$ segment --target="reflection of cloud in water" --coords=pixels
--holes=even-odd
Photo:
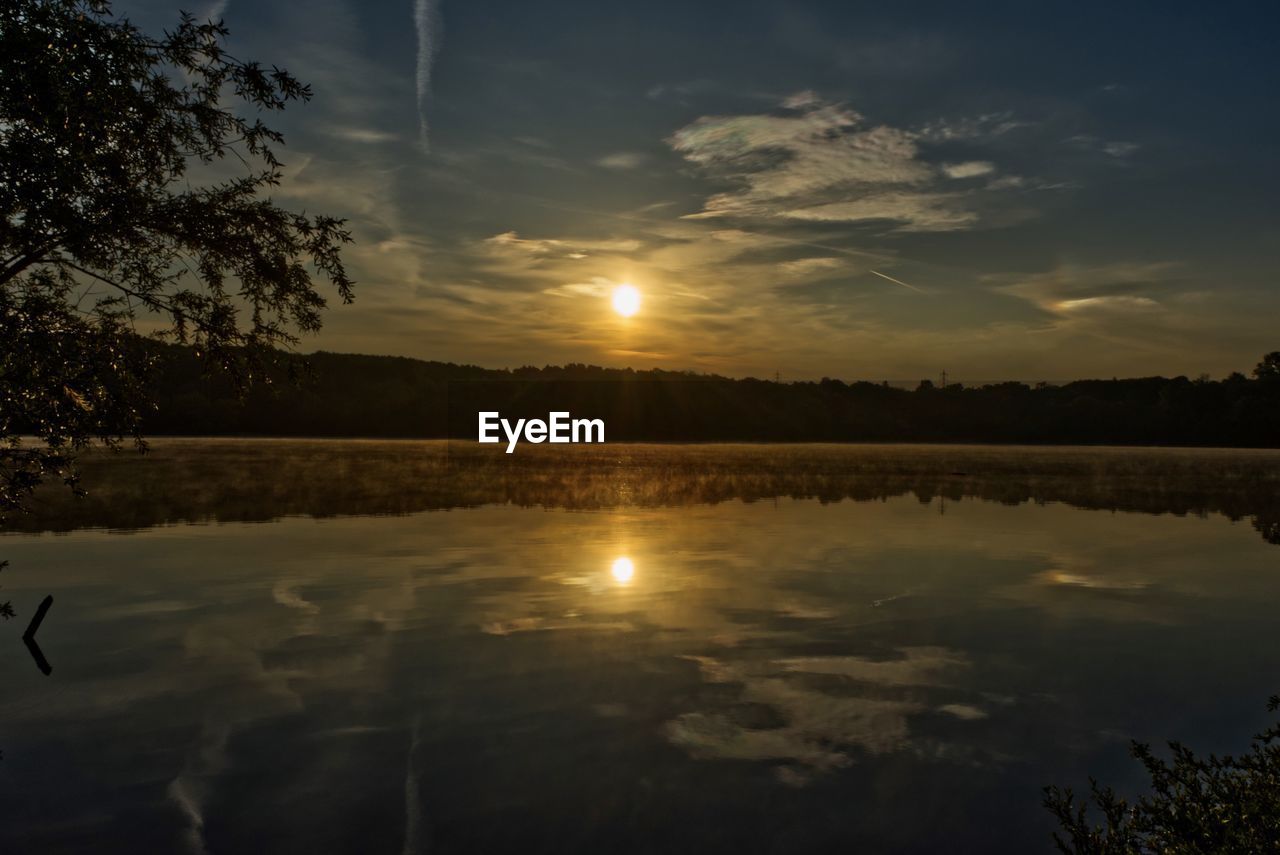
[[[1129,548],[1119,547],[1099,551],[1095,548],[1075,554],[1055,551],[1042,559],[1048,566],[1013,584],[1002,586],[993,592],[1002,598],[1029,605],[1047,614],[1062,618],[1085,618],[1120,623],[1174,624],[1183,621],[1187,605],[1214,594],[1200,570],[1202,560],[1194,553],[1175,556],[1162,563],[1160,577],[1152,579],[1142,577],[1151,573],[1149,559]],[[1143,543],[1143,548],[1151,552],[1155,547]],[[1184,564],[1187,572],[1179,572]]]
[[[209,788],[208,779],[222,771],[226,765],[226,746],[229,735],[229,726],[222,726],[211,728],[206,724],[197,749],[190,754],[182,772],[171,781],[167,789],[167,795],[176,804],[188,823],[183,836],[188,852],[199,854],[208,852],[204,837],[204,806]]]
[[[845,678],[852,684],[870,684],[866,690],[940,686],[947,671],[969,666],[965,657],[941,647],[903,647],[900,659],[876,660],[853,656],[795,658],[769,661],[733,663],[705,656],[684,657],[697,662],[706,683],[741,683],[742,689],[736,706],[723,711],[685,713],[666,723],[668,741],[700,759],[790,761],[777,772],[782,782],[796,787],[806,783],[810,774],[847,766],[854,762],[854,752],[881,754],[905,748],[909,738],[907,716],[926,711],[929,707],[916,697],[832,694],[811,687],[812,677],[833,676]],[[775,721],[761,721],[759,715],[744,716],[740,710],[762,705],[776,712]],[[983,716],[977,708],[957,704],[948,712],[960,718],[976,719]]]
[[[178,807],[187,823],[183,838],[187,851],[194,853],[204,853],[208,851],[204,841],[204,820],[202,812],[203,787],[199,787],[200,792],[194,796],[188,791],[189,782],[182,776],[171,781],[167,789],[167,795]]]
[[[419,782],[419,765],[417,756],[421,748],[421,713],[414,720],[411,730],[411,738],[406,761],[405,796],[405,836],[402,851],[404,855],[412,855],[427,851],[425,828],[425,820]]]
[[[968,660],[944,648],[928,647],[913,647],[902,649],[903,658],[891,660],[874,660],[853,656],[807,657],[782,659],[777,661],[784,671],[843,676],[856,680],[894,686],[937,685],[937,674],[949,667],[967,667]]]
[[[987,712],[973,705],[956,703],[941,705],[937,710],[938,712],[950,715],[963,720],[981,720],[989,717]]]
[[[1147,620],[1179,621],[1208,639],[1205,607],[1250,612],[1275,598],[1272,547],[1222,521],[1082,512],[1063,505],[957,504],[942,518],[911,500],[882,504],[761,503],[545,514],[508,506],[412,517],[287,519],[273,526],[181,527],[129,537],[84,531],[60,541],[55,557],[41,540],[14,539],[34,573],[94,608],[87,619],[59,626],[84,638],[85,678],[64,681],[55,701],[27,707],[16,698],[0,699],[0,717],[43,739],[118,740],[130,766],[116,781],[143,774],[167,795],[165,821],[183,822],[191,851],[201,851],[204,833],[247,821],[232,811],[253,797],[280,819],[314,829],[342,818],[316,815],[297,793],[341,792],[386,773],[391,850],[429,835],[396,825],[422,794],[434,794],[433,812],[448,810],[431,775],[441,763],[393,737],[356,741],[356,736],[403,728],[420,706],[430,662],[476,677],[440,685],[452,697],[481,699],[499,725],[537,706],[564,716],[590,715],[595,727],[566,727],[548,735],[557,757],[597,756],[591,739],[665,738],[687,757],[759,759],[786,785],[799,786],[850,764],[892,754],[888,763],[983,762],[1006,755],[1027,758],[1050,742],[1096,739],[1094,726],[1129,722],[1089,721],[1085,737],[1058,721],[1061,703],[1091,701],[1083,686],[1104,663],[1069,656],[1073,641],[1106,632],[1149,657]],[[442,722],[467,735],[482,725],[448,704],[421,735],[431,745]],[[276,767],[258,748],[270,736],[290,756],[325,759],[297,769]],[[861,644],[902,647],[897,659],[813,654],[867,651]],[[624,551],[636,562],[630,586],[619,586],[609,568]],[[173,723],[165,736],[119,722]],[[673,655],[698,651],[701,676]],[[135,669],[115,668],[122,650],[139,657]],[[964,673],[967,646],[985,667]],[[1039,670],[1045,655],[1064,675]],[[103,564],[120,572],[104,587]],[[261,789],[288,773],[288,786]]]
[[[1044,572],[1041,577],[1047,584],[1083,588],[1118,591],[1140,591],[1149,587],[1149,583],[1144,581],[1113,579],[1100,576],[1089,575],[1058,570]]]
[[[837,617],[840,612],[829,607],[792,601],[779,604],[778,613],[786,617],[802,620],[825,620]]]
[[[297,592],[298,583],[283,579],[276,582],[272,589],[272,594],[274,601],[283,606],[299,610],[309,614],[317,614],[320,610],[317,605],[301,597]]]
[[[185,633],[184,644],[187,661],[198,663],[211,683],[221,682],[224,687],[220,692],[204,694],[204,717],[198,739],[188,750],[184,766],[168,785],[167,796],[176,804],[189,824],[183,835],[189,852],[206,853],[204,811],[216,779],[228,767],[227,745],[233,731],[270,715],[301,711],[304,707],[303,699],[289,683],[303,675],[299,670],[268,668],[258,647],[263,639],[232,629],[237,620],[233,618],[220,627],[217,623],[198,625]],[[276,630],[286,638],[293,634],[287,627]]]
[[[486,634],[504,636],[525,632],[563,630],[594,631],[632,631],[636,628],[628,621],[589,621],[566,615],[564,618],[552,619],[534,616],[488,622],[481,625],[481,630]]]

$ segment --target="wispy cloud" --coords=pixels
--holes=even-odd
[[[783,100],[781,106],[788,109],[802,110],[820,105],[821,100],[817,94],[812,90],[805,90],[793,94]]]
[[[1137,143],[1129,141],[1107,140],[1102,139],[1092,134],[1077,134],[1067,139],[1067,142],[1084,149],[1099,151],[1113,158],[1124,159],[1136,153],[1142,147]]]
[[[545,289],[542,293],[562,297],[594,297],[598,298],[606,296],[620,283],[603,276],[594,276],[590,281],[584,282],[571,283]]]
[[[843,259],[826,256],[819,256],[815,257],[805,257],[778,263],[777,270],[782,274],[789,277],[804,278],[809,278],[816,275],[829,275],[834,271],[838,271],[845,267],[846,263]]]
[[[514,231],[507,231],[485,239],[483,243],[489,248],[499,251],[513,251],[533,256],[556,256],[571,259],[583,259],[594,253],[634,253],[642,247],[642,243],[635,239],[554,239],[522,238]]]
[[[1103,145],[1103,151],[1108,154],[1114,157],[1126,157],[1136,152],[1140,147],[1137,143],[1122,141],[1110,142]]]
[[[393,142],[399,139],[399,135],[371,128],[336,126],[326,130],[327,135],[340,139],[352,142],[371,144]]]
[[[997,138],[1016,130],[1029,127],[1030,123],[1016,118],[1009,112],[995,112],[973,117],[942,119],[927,124],[919,132],[920,138],[932,141],[976,140]]]
[[[675,132],[668,141],[672,148],[711,176],[737,184],[737,189],[712,195],[694,217],[743,216],[821,222],[894,222],[898,231],[950,231],[974,227],[979,220],[977,193],[992,191],[990,183],[983,189],[944,184],[945,179],[964,179],[994,174],[997,168],[989,160],[937,165],[926,159],[919,144],[933,134],[948,138],[973,137],[983,133],[1003,133],[1014,126],[1008,116],[983,117],[967,125],[956,124],[916,130],[868,124],[860,113],[844,105],[827,103],[807,90],[782,101],[783,113],[702,117]]]
[[[229,0],[214,0],[202,16],[204,20],[218,21],[223,18],[229,5]]]
[[[415,0],[414,15],[417,37],[416,95],[419,123],[420,143],[424,151],[429,150],[429,127],[426,106],[430,91],[432,66],[441,41],[441,24],[439,12],[439,0]]]
[[[970,161],[961,163],[943,164],[942,169],[947,178],[962,179],[988,175],[996,170],[994,164],[984,161]]]
[[[621,170],[630,170],[638,168],[646,162],[647,158],[643,153],[623,151],[609,154],[597,160],[597,165],[610,169]]]
[[[1062,264],[1048,271],[1024,275],[1003,275],[987,278],[997,283],[994,290],[1026,300],[1045,311],[1064,318],[1086,312],[1126,312],[1157,309],[1162,307],[1158,297],[1177,293],[1179,264],[1168,262],[1118,262],[1091,266],[1071,264]]]

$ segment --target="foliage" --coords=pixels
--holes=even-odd
[[[1267,354],[1262,359],[1255,367],[1253,373],[1258,380],[1271,381],[1275,381],[1280,380],[1280,351],[1275,351]]]
[[[123,431],[138,424],[145,396],[141,380],[152,359],[140,349],[121,314],[104,306],[93,319],[85,319],[65,307],[66,291],[37,272],[0,292],[0,341],[6,342],[0,362],[0,434],[4,443],[0,458],[0,519],[49,473],[61,473],[69,485],[76,486],[71,467],[72,455],[88,442],[88,438],[107,430]],[[45,443],[38,447],[21,441],[19,431],[41,436]],[[117,439],[107,435],[104,440],[113,444]]]
[[[159,39],[145,35],[99,0],[9,0],[0,7],[0,374],[0,514],[14,509],[36,484],[55,472],[74,485],[73,455],[95,440],[113,444],[130,435],[140,444],[141,417],[151,408],[147,382],[155,351],[139,338],[134,323],[141,320],[160,337],[191,345],[208,366],[227,368],[239,387],[261,375],[264,356],[319,328],[324,301],[314,280],[328,280],[343,301],[351,301],[351,284],[340,258],[340,246],[351,239],[341,219],[290,212],[264,196],[281,178],[281,165],[273,150],[283,138],[260,119],[241,115],[276,111],[310,96],[310,89],[280,69],[238,59],[224,49],[227,31],[220,22],[198,23],[188,14]],[[17,440],[22,432],[39,437],[38,446]]]
[[[1091,779],[1091,799],[1101,816],[1102,826],[1090,821],[1088,801],[1078,802],[1070,789],[1045,788],[1045,805],[1059,821],[1061,832],[1053,834],[1058,850],[1069,855],[1140,855],[1147,853],[1247,853],[1280,851],[1280,726],[1273,726],[1254,737],[1249,752],[1244,755],[1202,758],[1180,743],[1170,742],[1171,763],[1156,757],[1147,745],[1133,742],[1132,753],[1144,766],[1151,780],[1151,792],[1132,803]],[[1280,705],[1280,696],[1272,696],[1267,708],[1274,712]]]

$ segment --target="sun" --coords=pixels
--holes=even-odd
[[[612,293],[612,306],[616,313],[623,317],[631,317],[639,311],[641,300],[640,291],[631,284],[621,284]]]

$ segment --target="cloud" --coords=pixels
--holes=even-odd
[[[1061,317],[1076,316],[1086,312],[1109,312],[1159,309],[1161,304],[1151,293],[1169,290],[1181,265],[1170,262],[1119,262],[1092,266],[1062,264],[1049,271],[1031,274],[994,277],[988,277],[988,281],[999,281],[994,290],[1027,300],[1043,310]]]
[[[596,276],[588,282],[572,283],[545,289],[543,293],[561,297],[573,297],[577,296],[594,297],[603,297],[611,293],[618,283],[606,277]]]
[[[1131,142],[1117,141],[1104,144],[1102,148],[1104,152],[1114,157],[1126,157],[1136,152],[1141,147],[1137,144]]]
[[[783,100],[781,105],[785,108],[796,110],[802,110],[820,105],[820,99],[813,90],[804,90],[790,96]]]
[[[706,78],[699,78],[668,84],[658,84],[651,87],[646,91],[646,97],[651,100],[667,100],[686,105],[690,99],[717,94],[739,94],[718,81]]]
[[[426,103],[429,95],[432,65],[440,44],[441,26],[439,11],[439,0],[415,0],[414,17],[417,36],[416,97],[419,118],[420,142],[425,152],[429,147],[429,126],[426,111]]]
[[[484,245],[498,251],[513,251],[517,253],[535,256],[557,256],[576,260],[588,257],[591,253],[630,253],[638,251],[644,245],[637,239],[545,239],[521,238],[516,231],[508,231],[484,239]]]
[[[920,138],[936,142],[967,140],[989,139],[1002,136],[1014,130],[1028,127],[1030,122],[1014,119],[1011,112],[986,113],[975,117],[955,119],[941,119],[926,125],[919,132]]]
[[[1056,305],[1056,309],[1061,312],[1073,312],[1095,308],[1110,309],[1114,308],[1129,309],[1141,309],[1156,308],[1159,304],[1151,298],[1126,295],[1112,295],[1072,299],[1059,301]]]
[[[1084,149],[1099,151],[1111,157],[1119,159],[1125,158],[1137,152],[1141,146],[1137,143],[1126,141],[1108,141],[1091,134],[1077,134],[1067,139],[1067,142]]]
[[[202,16],[201,20],[216,21],[222,20],[229,5],[229,0],[214,0]]]
[[[955,179],[963,179],[988,175],[996,170],[992,163],[984,161],[970,161],[961,163],[945,164],[941,168],[947,177]]]
[[[949,231],[975,224],[978,214],[961,206],[962,196],[955,194],[902,192],[870,193],[860,199],[822,204],[799,208],[785,212],[785,216],[801,220],[824,222],[846,222],[880,220],[895,220],[902,223],[901,231]]]
[[[919,143],[927,133],[881,125],[868,128],[862,115],[846,106],[824,103],[807,90],[785,99],[783,106],[798,113],[702,117],[675,132],[668,141],[672,148],[711,177],[734,183],[736,189],[712,195],[692,218],[739,216],[819,222],[895,221],[898,231],[951,231],[973,227],[979,220],[975,190],[942,189],[941,180],[983,176],[996,170],[987,160],[935,165],[923,158]],[[1002,115],[984,119],[963,132],[971,135],[994,124],[997,129],[1011,127],[1011,120]],[[932,133],[961,134],[960,128],[934,128]]]
[[[326,132],[329,136],[348,141],[369,144],[391,142],[399,139],[399,135],[392,133],[369,128],[339,126],[330,128]]]
[[[796,259],[779,263],[777,267],[782,274],[793,277],[809,277],[816,274],[823,274],[840,269],[845,266],[845,261],[837,258],[821,256]]]
[[[623,152],[611,153],[597,160],[596,164],[605,168],[621,170],[630,170],[638,168],[646,162],[647,156],[641,152]]]
[[[1026,179],[1021,176],[1015,175],[1006,175],[992,179],[987,185],[989,189],[1014,189],[1021,188],[1027,185]]]

